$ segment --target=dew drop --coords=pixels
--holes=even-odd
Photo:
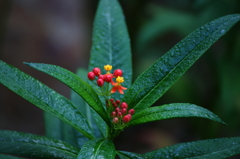
[[[219,32],[222,34],[225,33],[225,29],[223,29]]]
[[[173,57],[175,56],[175,54],[172,50],[172,52],[170,52],[170,56]]]

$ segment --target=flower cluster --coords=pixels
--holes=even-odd
[[[98,95],[104,96],[106,100],[107,113],[109,118],[112,122],[113,126],[114,129],[118,129],[122,130],[126,125],[132,118],[133,113],[134,115],[134,109],[129,109],[128,111],[128,104],[125,102],[121,102],[120,100],[116,100],[112,98],[109,99],[109,97],[112,93],[119,92],[120,94],[124,94],[123,90],[124,90],[128,89],[126,88],[121,85],[124,81],[123,72],[121,69],[117,69],[112,72],[114,73],[111,73],[112,67],[111,65],[106,65],[104,66],[105,74],[102,74],[102,72],[100,68],[96,67],[90,72],[88,74],[88,79],[97,83],[94,83],[99,87],[95,88],[98,93]]]
[[[103,87],[105,83],[105,82],[109,84],[110,82],[112,86],[113,86],[110,91],[110,93],[115,93],[117,90],[120,94],[124,94],[123,90],[124,90],[128,89],[124,87],[120,84],[124,82],[124,77],[122,77],[123,73],[121,69],[116,69],[113,73],[113,75],[110,71],[112,70],[112,66],[110,65],[105,65],[104,68],[106,71],[106,73],[104,74],[102,74],[101,69],[97,67],[93,68],[92,72],[89,72],[88,75],[88,79],[92,81],[96,79],[96,83],[99,87]],[[102,94],[107,95],[109,94],[109,91],[107,86],[107,90],[103,92],[102,90]],[[114,82],[113,78],[116,78],[116,82]],[[97,80],[96,78],[97,76]]]
[[[132,119],[132,116],[134,113],[135,112],[134,109],[129,109],[128,111],[128,104],[126,102],[122,102],[119,100],[115,100],[112,98],[108,100],[106,100],[106,102],[107,108],[111,110],[110,116],[113,124],[116,129],[122,129],[125,125],[127,123]]]

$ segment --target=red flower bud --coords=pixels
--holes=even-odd
[[[114,103],[113,101],[112,106],[116,108],[118,107],[118,106],[115,101]]]
[[[89,72],[88,75],[88,79],[90,80],[94,80],[95,78],[95,74],[93,72]]]
[[[115,77],[122,76],[123,73],[121,69],[116,69],[118,70],[115,70],[113,74],[114,74]]]
[[[97,67],[93,69],[93,73],[97,76],[98,76],[102,73],[101,72],[100,68],[97,68]]]
[[[124,108],[121,110],[122,114],[126,114],[127,113],[127,109]]]
[[[120,108],[117,107],[115,110],[115,111],[118,115],[118,112],[121,112]]]
[[[114,99],[112,98],[108,100],[112,103],[114,103]]]
[[[133,115],[135,111],[134,109],[130,109],[129,112],[132,116]]]
[[[98,79],[97,81],[97,85],[100,87],[102,87],[104,85],[104,81],[102,79]]]
[[[116,100],[116,104],[119,105],[120,104],[120,100]]]
[[[104,81],[110,83],[112,80],[112,75],[108,74],[107,74],[105,75],[104,76]]]
[[[128,108],[128,104],[126,102],[122,102],[120,107],[123,109],[123,108],[127,109]]]
[[[114,110],[111,114],[111,117],[115,117],[116,116],[116,112]]]
[[[114,119],[112,120],[114,124],[117,124],[119,121],[118,117],[114,117],[116,118],[112,118]]]
[[[131,115],[129,114],[127,115],[125,115],[122,119],[124,123],[128,123],[131,119]]]
[[[104,75],[100,75],[99,74],[98,79],[100,79],[104,80]]]
[[[132,115],[131,114],[127,114],[128,117],[129,115],[130,121],[132,119]]]
[[[122,117],[122,113],[120,112],[118,112],[117,116],[120,117]]]

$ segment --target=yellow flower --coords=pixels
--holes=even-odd
[[[120,94],[124,94],[123,90],[124,90],[128,89],[122,86],[120,85],[122,84],[119,84],[124,82],[124,77],[117,76],[119,77],[116,78],[116,82],[118,83],[114,83],[113,81],[111,82],[114,87],[112,88],[111,93],[115,93],[117,90]]]
[[[112,66],[110,65],[104,65],[104,69],[107,71],[108,71],[112,70]]]
[[[117,76],[119,77],[116,78],[116,82],[119,83],[123,83],[124,81],[124,77]]]

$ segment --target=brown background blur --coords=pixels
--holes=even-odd
[[[192,103],[202,106],[212,111],[229,125],[225,126],[205,119],[188,118],[184,119],[175,119],[145,124],[126,129],[115,141],[117,149],[141,153],[178,143],[218,137],[240,136],[239,122],[240,108],[240,68],[239,64],[240,56],[240,25],[238,24],[208,50],[206,54],[154,105],[158,105],[177,102]],[[0,59],[12,65],[29,74],[68,98],[70,97],[70,89],[59,81],[45,74],[26,66],[22,62],[30,62],[54,64],[75,72],[78,67],[87,68],[91,46],[92,24],[98,0],[74,0],[70,1],[62,0],[0,0]],[[218,17],[234,13],[240,13],[240,2],[236,0],[177,0],[121,0],[129,31],[133,53],[133,59],[134,79],[162,55],[187,35],[202,25]],[[0,129],[12,130],[35,134],[44,135],[43,114],[41,110],[1,85],[0,86]]]

